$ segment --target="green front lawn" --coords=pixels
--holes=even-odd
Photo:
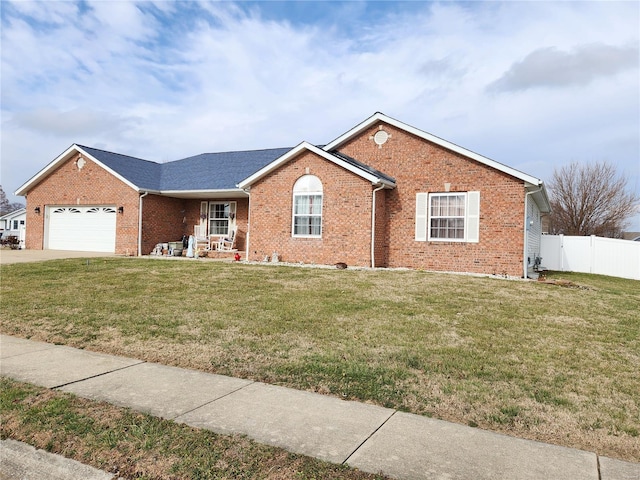
[[[558,285],[491,278],[400,270],[345,270],[193,261],[123,258],[55,261],[2,266],[1,329],[3,333],[168,364],[246,378],[368,402],[523,437],[580,448],[623,459],[640,461],[640,282],[609,277],[577,274],[548,275],[574,283]]]
[[[112,473],[118,478],[153,480],[213,479],[382,480],[387,477],[367,474],[350,468],[287,452],[282,449],[259,444],[239,435],[220,435],[100,402],[93,402],[70,395],[0,378],[0,411],[2,418],[0,437],[16,439]]]

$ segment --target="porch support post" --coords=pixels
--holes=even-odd
[[[138,256],[142,256],[142,236],[143,214],[143,199],[149,192],[145,192],[144,194],[140,195],[139,200],[139,213],[138,236]]]
[[[249,261],[249,247],[250,239],[251,217],[251,203],[250,186],[244,190],[248,197],[248,205],[247,224],[245,240],[245,261]]]

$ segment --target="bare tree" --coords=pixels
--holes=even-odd
[[[9,202],[7,196],[0,184],[0,215],[4,215],[10,213],[23,207],[24,205],[21,203],[16,202],[12,203]]]
[[[637,212],[637,205],[640,201],[638,194],[627,191],[627,179],[618,173],[613,165],[605,161],[586,164],[575,162],[555,170],[549,183],[551,209],[550,220],[550,233],[582,236],[587,235],[596,235],[604,237],[619,238],[626,225],[626,220]]]
[[[6,195],[1,185],[0,186],[0,215],[3,215],[7,213],[10,213],[10,204]]]

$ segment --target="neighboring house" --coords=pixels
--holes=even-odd
[[[14,236],[18,238],[19,242],[19,248],[24,248],[25,242],[26,216],[26,208],[21,208],[0,217],[0,227],[2,230],[2,238],[5,239],[10,236]]]
[[[276,253],[281,261],[326,264],[341,262],[354,266],[396,267],[518,276],[526,276],[540,252],[541,214],[549,213],[549,203],[543,181],[482,156],[389,117],[378,112],[322,148],[305,142],[290,148],[204,154],[162,164],[73,144],[15,192],[26,196],[28,221],[27,248],[94,250],[124,254],[149,254],[158,242],[174,241],[197,230],[212,235],[226,235],[236,230],[236,246],[248,260],[259,261]]]
[[[623,232],[622,238],[628,240],[636,241],[640,241],[640,232]]]

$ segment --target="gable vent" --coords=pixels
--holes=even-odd
[[[384,130],[379,130],[374,136],[373,138],[375,143],[380,147],[385,143],[386,143],[389,137],[389,134]]]

